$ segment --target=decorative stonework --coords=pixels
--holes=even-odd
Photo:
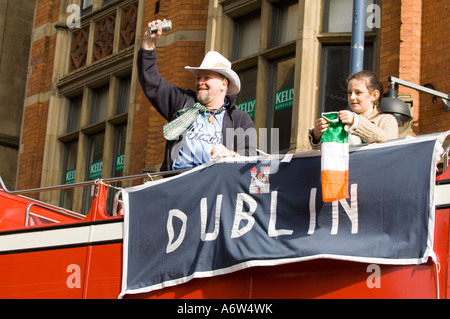
[[[86,61],[88,45],[89,31],[89,27],[86,27],[77,31],[72,34],[71,51],[70,56],[70,71],[73,71],[82,67],[86,65]]]
[[[136,29],[137,13],[138,9],[136,3],[126,8],[122,9],[121,19],[120,26],[120,34],[119,51],[124,49],[132,45],[135,39]]]
[[[115,20],[116,20],[114,16],[108,16],[100,20],[95,23],[94,37],[93,56],[93,62],[94,62],[110,55],[113,51],[114,34],[115,24]]]
[[[132,1],[126,1],[129,2],[117,10],[111,6],[106,6],[105,9],[91,14],[86,19],[83,24],[86,25],[91,20],[90,24],[81,29],[73,30],[71,44],[69,73],[75,71],[89,64],[94,63],[111,55],[129,48],[134,45],[136,34],[136,29],[138,6],[137,2],[129,4]],[[116,19],[119,24],[116,29]],[[93,37],[89,42],[89,36]],[[91,56],[87,57],[88,51]],[[89,25],[92,26],[91,31]],[[116,30],[119,34],[115,34]]]

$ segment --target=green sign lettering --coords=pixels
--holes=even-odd
[[[275,98],[274,111],[277,111],[292,107],[293,106],[294,88],[288,88],[290,89],[281,90],[275,93]]]

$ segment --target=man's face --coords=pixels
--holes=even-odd
[[[197,92],[197,98],[199,102],[206,106],[214,101],[214,104],[218,103],[222,106],[225,95],[220,93],[225,92],[226,85],[226,81],[223,75],[213,71],[202,70],[198,72],[197,79],[195,84]]]

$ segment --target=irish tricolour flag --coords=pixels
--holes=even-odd
[[[348,198],[348,183],[349,153],[348,132],[344,129],[345,125],[340,120],[338,116],[338,112],[330,112],[321,114],[330,124],[328,129],[322,134],[321,141],[321,167],[322,189],[322,198],[324,202],[330,202],[343,199]]]

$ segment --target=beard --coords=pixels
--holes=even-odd
[[[197,93],[197,98],[200,103],[206,106],[207,104],[211,102],[212,99],[210,95],[210,91],[208,90],[198,90]]]

